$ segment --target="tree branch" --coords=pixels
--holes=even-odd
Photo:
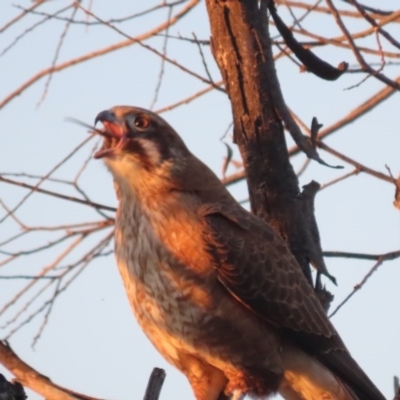
[[[54,383],[47,377],[41,374],[31,367],[18,357],[16,353],[10,347],[7,342],[0,341],[0,363],[14,375],[19,383],[26,387],[28,387],[42,396],[47,399],[68,400],[101,400],[96,398],[88,396],[69,390]]]

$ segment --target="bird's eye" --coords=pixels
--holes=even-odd
[[[150,124],[149,120],[147,118],[138,116],[140,117],[136,117],[136,120],[135,118],[134,123],[135,127],[136,127],[143,130],[144,129],[146,129]]]

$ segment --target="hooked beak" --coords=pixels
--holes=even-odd
[[[96,116],[95,121],[95,126],[99,122],[103,123],[104,129],[100,131],[95,131],[99,134],[104,137],[104,142],[102,148],[94,154],[94,158],[98,159],[103,157],[112,155],[116,149],[121,149],[126,142],[127,138],[124,128],[113,112],[109,110],[106,110],[101,112]]]

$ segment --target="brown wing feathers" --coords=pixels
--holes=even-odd
[[[318,300],[281,238],[266,224],[239,206],[232,208],[225,207],[204,216],[207,226],[209,248],[213,256],[220,281],[233,296],[254,312],[281,331],[286,338],[300,346],[303,350],[317,358],[345,382],[360,400],[383,400],[384,398],[351,356],[320,305]]]
[[[212,233],[210,240],[210,246],[214,247],[213,253],[217,252],[219,258],[217,267],[220,281],[225,286],[255,312],[263,317],[276,326],[303,332],[313,333],[329,337],[333,334],[334,330],[316,299],[311,288],[302,276],[297,265],[280,238],[273,232],[271,228],[254,217],[254,223],[244,230],[238,223],[220,213],[205,216]]]

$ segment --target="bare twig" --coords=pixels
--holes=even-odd
[[[194,40],[198,48],[199,52],[202,62],[204,69],[209,80],[214,83],[214,81],[210,72],[206,61],[205,56],[203,52],[201,44],[197,37],[195,33],[193,33]]]
[[[173,7],[181,4],[187,2],[187,0],[179,0],[171,2],[167,2],[163,0],[160,3],[147,9],[138,12],[124,17],[118,18],[111,18],[105,22],[109,23],[116,24],[125,22],[133,19],[138,18],[167,7]],[[51,18],[62,21],[69,22],[73,24],[90,26],[97,25],[101,25],[102,23],[98,21],[88,21],[86,17],[84,20],[71,19],[67,17],[60,17],[60,16],[43,12],[35,11],[16,5],[15,8],[22,10],[26,13],[29,13],[35,15],[39,15]],[[91,9],[90,4],[88,9]]]
[[[70,21],[67,21],[64,28],[63,32],[62,32],[51,64],[51,68],[53,69],[57,63],[64,40],[69,30],[71,23]],[[53,73],[50,73],[47,77],[47,78],[42,95],[38,103],[37,104],[37,108],[41,105],[45,98],[49,89],[50,85],[53,75]],[[72,21],[73,19],[76,14],[78,9],[75,6],[72,11],[71,18]]]
[[[345,180],[350,177],[357,175],[361,172],[360,171],[358,168],[355,168],[354,170],[342,175],[342,176],[336,178],[322,185],[321,186],[320,191],[329,187],[337,183]]]
[[[41,5],[41,2],[37,2],[30,7],[26,9],[23,9],[23,11],[15,17],[7,22],[5,25],[0,28],[0,33],[4,32],[7,29],[20,20],[39,6]]]
[[[400,90],[400,84],[390,79],[376,70],[375,70],[366,62],[359,49],[356,45],[352,36],[348,30],[341,17],[339,13],[331,0],[325,0],[332,13],[338,26],[339,26],[347,40],[357,60],[363,69],[367,72],[383,82],[389,86],[397,90]]]
[[[4,98],[0,103],[0,109],[1,109],[16,97],[22,94],[25,90],[44,77],[50,74],[61,71],[70,67],[95,58],[129,46],[138,43],[163,31],[169,26],[174,24],[190,11],[198,4],[199,0],[192,0],[176,14],[171,19],[169,22],[165,22],[143,34],[103,48],[59,64],[53,67],[50,67],[38,72],[19,87]]]
[[[329,318],[333,317],[353,296],[353,295],[365,285],[368,280],[373,274],[373,273],[377,271],[379,267],[383,264],[384,260],[382,258],[378,258],[378,260],[364,277],[361,282],[355,285],[352,291],[335,309],[329,316]]]
[[[52,15],[56,15],[65,11],[71,8],[73,6],[69,5],[68,6],[63,8],[55,13],[55,14],[47,16],[41,20],[32,25],[28,28],[26,29],[13,40],[9,45],[4,48],[0,54],[0,57],[4,55],[10,50],[23,38],[28,34],[46,22],[54,16]]]
[[[169,63],[175,66],[184,72],[196,78],[204,83],[213,85],[215,89],[225,93],[225,90],[218,86],[208,79],[207,79],[184,66],[176,61],[171,59],[154,48],[148,45],[143,43],[142,41],[132,37],[128,35],[116,27],[108,23],[79,5],[77,6],[89,15],[118,33],[124,37],[127,38],[133,42],[155,54]],[[192,2],[197,4],[200,0],[192,0]]]
[[[0,181],[32,190],[30,193],[36,192],[48,195],[70,201],[86,205],[97,209],[101,209],[115,212],[117,208],[104,205],[86,200],[84,200],[71,196],[64,195],[57,192],[53,192],[48,190],[43,189],[21,182],[5,178],[0,175]],[[3,218],[0,222],[1,222],[5,219]],[[15,209],[12,211],[15,212]]]
[[[284,0],[274,0],[278,4],[283,3],[288,6],[303,9],[310,10],[312,7],[313,11],[325,14],[331,14],[331,10],[326,7],[318,5],[317,6],[303,2],[298,1]],[[363,18],[358,12],[348,10],[341,9],[337,11],[343,16],[355,18]],[[380,12],[379,13],[375,13],[371,11],[371,17],[378,20],[394,13],[391,11],[385,11],[375,10]]]
[[[0,223],[4,222],[11,214],[15,213],[18,209],[34,192],[34,191],[38,191],[39,186],[59,168],[68,161],[71,157],[75,155],[77,151],[81,149],[84,145],[92,139],[93,135],[88,137],[84,140],[77,146],[65,157],[51,169],[48,173],[41,177],[38,183],[33,187],[29,187],[25,184],[13,183],[16,182],[7,179],[0,176],[1,181],[9,183],[14,184],[31,189],[31,191],[22,198],[15,207],[0,220]]]
[[[364,260],[383,260],[381,261],[393,260],[400,257],[400,250],[395,251],[382,254],[374,254],[356,253],[336,251],[324,251],[323,253],[324,257],[331,257],[348,258]]]
[[[154,92],[154,96],[149,108],[151,109],[152,111],[157,101],[162,82],[163,77],[165,68],[165,57],[167,53],[168,36],[169,28],[169,24],[166,29],[166,37],[165,35],[163,46],[162,53],[164,57],[161,60],[160,70],[157,84]],[[173,7],[169,7],[167,21],[169,21],[171,17],[172,13]]]
[[[319,140],[317,144],[319,148],[323,149],[331,154],[344,161],[352,165],[357,168],[359,172],[363,172],[390,183],[395,184],[395,181],[389,176],[383,173],[374,170],[354,160],[335,150]]]
[[[400,49],[400,43],[396,40],[386,31],[376,22],[374,18],[372,18],[360,4],[355,0],[349,0],[350,3],[355,6],[355,7],[363,17],[366,21],[367,21],[394,46]]]
[[[178,107],[184,104],[188,104],[192,101],[211,91],[215,89],[215,85],[219,86],[223,86],[223,81],[219,81],[217,82],[216,82],[212,85],[208,86],[204,89],[203,89],[188,97],[175,103],[169,105],[165,107],[161,108],[156,111],[158,113],[163,113],[169,111]]]

